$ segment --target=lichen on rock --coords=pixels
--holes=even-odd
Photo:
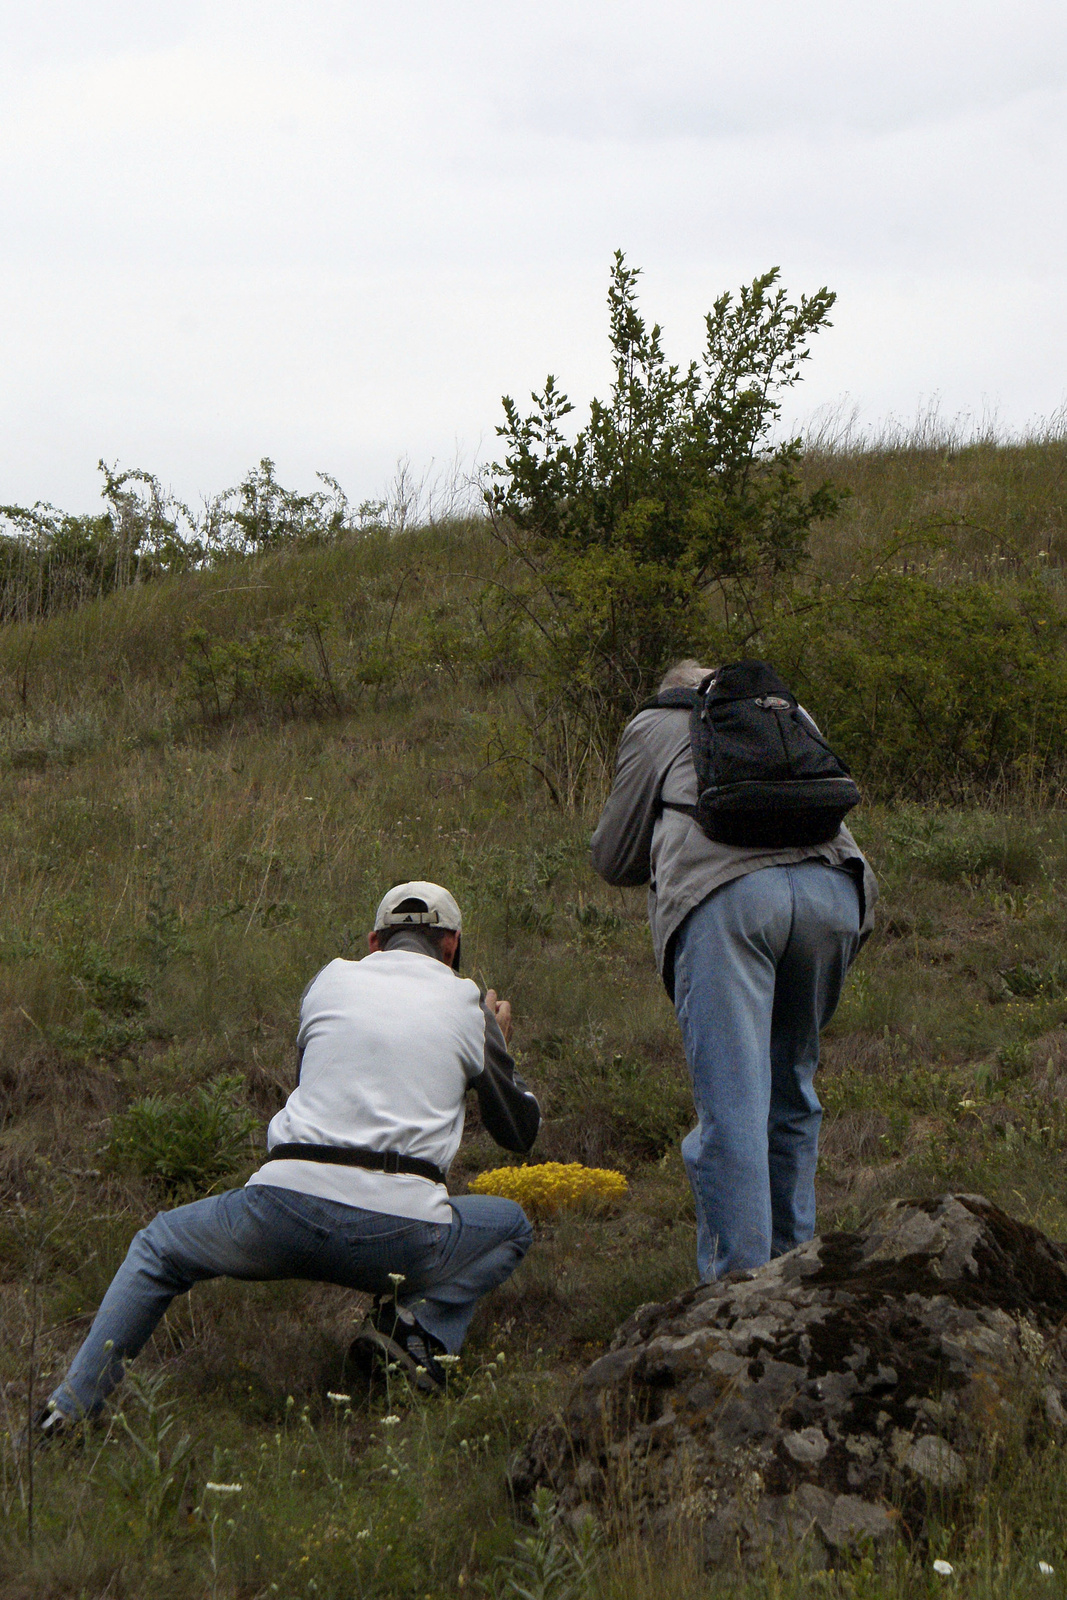
[[[547,1484],[566,1513],[619,1508],[650,1529],[664,1529],[682,1518],[699,1523],[709,1561],[737,1552],[757,1559],[767,1548],[807,1539],[824,1559],[860,1540],[885,1541],[907,1524],[918,1530],[928,1495],[960,1489],[979,1456],[1035,1423],[1058,1432],[1067,1425],[1067,1363],[1060,1337],[1067,1324],[1067,1251],[979,1196],[951,1194],[920,1202],[893,1202],[860,1232],[823,1235],[759,1269],[696,1288],[670,1302],[642,1307],[619,1329],[608,1352],[587,1368],[559,1416],[536,1431],[511,1467],[512,1487],[521,1496]]]

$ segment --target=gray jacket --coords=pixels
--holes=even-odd
[[[729,846],[710,841],[695,821],[683,812],[663,809],[663,802],[694,806],[699,796],[690,748],[688,716],[676,710],[654,709],[640,712],[625,728],[619,744],[614,784],[591,841],[593,865],[602,878],[615,886],[649,885],[648,909],[657,966],[673,999],[673,937],[688,914],[723,884],[761,868],[817,859],[854,873],[860,898],[861,941],[870,934],[878,891],[876,879],[847,827],[826,844],[781,849]]]

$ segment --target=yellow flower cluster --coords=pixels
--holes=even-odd
[[[534,1216],[550,1216],[564,1209],[579,1207],[597,1209],[620,1200],[627,1194],[627,1179],[618,1171],[585,1167],[579,1163],[547,1162],[529,1166],[499,1168],[481,1174],[468,1185],[472,1193],[496,1195],[514,1200]]]

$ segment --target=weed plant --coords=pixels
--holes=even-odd
[[[218,1187],[222,1178],[231,1176],[250,1152],[250,1137],[257,1120],[235,1100],[244,1080],[232,1075],[198,1087],[191,1096],[150,1095],[136,1101],[113,1119],[110,1138],[104,1159],[117,1170],[130,1170],[146,1178],[157,1180],[173,1193],[186,1187],[206,1193]]]

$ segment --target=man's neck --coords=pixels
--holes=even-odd
[[[402,930],[391,937],[387,947],[387,952],[402,950],[409,952],[431,957],[438,960],[442,959],[438,949],[432,941],[423,938],[415,931]]]

